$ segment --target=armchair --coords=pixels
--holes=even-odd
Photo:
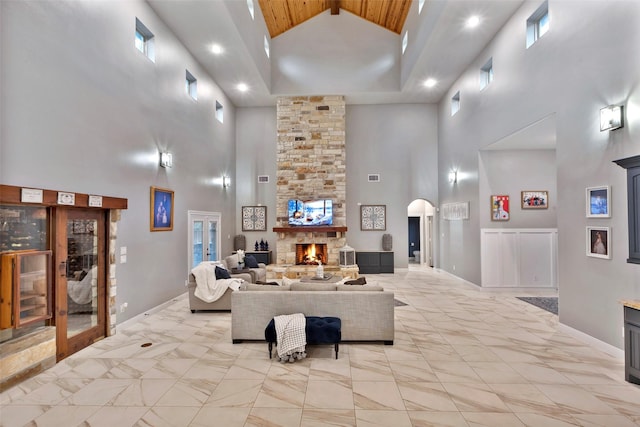
[[[266,281],[266,276],[267,270],[266,265],[262,263],[258,263],[258,268],[249,268],[252,276],[254,276],[254,283],[257,281]],[[238,254],[233,254],[228,256],[224,260],[229,270],[238,268]]]

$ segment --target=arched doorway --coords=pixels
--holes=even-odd
[[[434,231],[434,220],[435,208],[429,201],[422,199],[417,199],[410,203],[407,210],[408,216],[408,230],[407,253],[410,264],[427,265],[425,266],[434,267],[434,247],[433,243]]]

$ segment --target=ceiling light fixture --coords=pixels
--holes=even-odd
[[[476,15],[469,17],[466,22],[466,27],[469,28],[474,28],[478,26],[480,22],[480,18]]]
[[[436,80],[432,78],[428,78],[428,79],[424,81],[423,85],[428,88],[432,88],[433,87],[437,84],[437,80]]]
[[[248,85],[244,83],[241,83],[237,85],[237,89],[242,92],[245,92],[249,90]]]
[[[218,44],[214,44],[213,46],[212,44],[211,51],[212,53],[218,55],[222,53],[223,51],[222,46],[221,46]]]

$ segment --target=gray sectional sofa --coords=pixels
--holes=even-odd
[[[289,286],[243,285],[239,291],[231,293],[232,329],[232,339],[235,344],[246,340],[265,340],[264,332],[267,325],[274,316],[285,314],[302,313],[308,316],[323,316],[338,317],[342,320],[342,341],[381,341],[390,346],[394,342],[394,293],[375,286],[295,283]]]

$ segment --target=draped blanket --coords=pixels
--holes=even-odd
[[[193,295],[208,303],[213,302],[221,298],[228,288],[230,288],[236,292],[239,288],[242,280],[237,278],[223,279],[216,279],[215,270],[216,264],[209,262],[202,262],[192,269],[191,272],[194,276],[196,281],[196,288]]]
[[[306,320],[304,314],[300,313],[295,314],[275,316],[274,320],[276,332],[277,346],[278,355],[281,361],[288,361],[292,362],[296,359],[301,359],[306,357],[305,349],[306,343]]]

